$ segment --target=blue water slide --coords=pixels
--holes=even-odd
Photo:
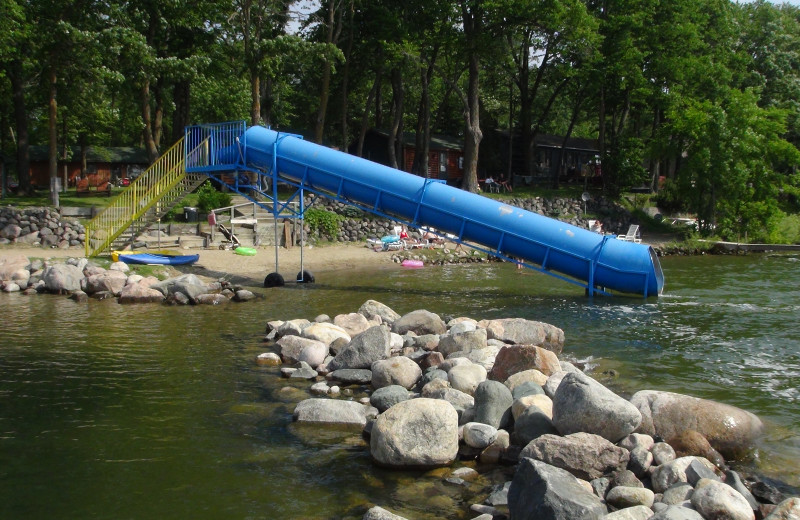
[[[263,127],[249,127],[236,146],[220,150],[220,162],[224,163],[236,160],[225,155],[235,154],[244,160],[246,167],[276,173],[278,177],[316,191],[327,192],[380,214],[395,216],[417,227],[432,227],[441,232],[452,234],[464,241],[477,243],[496,253],[540,266],[541,270],[561,274],[579,281],[592,292],[596,288],[648,296],[661,294],[664,280],[658,257],[651,247],[602,235],[476,194],[388,167],[345,153],[302,140],[299,136],[277,132]]]

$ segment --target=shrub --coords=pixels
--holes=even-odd
[[[304,219],[312,234],[326,235],[333,239],[337,237],[343,217],[335,213],[326,210],[314,208],[311,208],[305,211]]]
[[[210,180],[206,180],[197,190],[198,196],[198,208],[201,213],[210,213],[212,210],[223,207],[230,206],[232,199],[230,194],[221,192],[212,184]]]

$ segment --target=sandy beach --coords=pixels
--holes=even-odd
[[[208,249],[193,249],[181,251],[182,254],[200,254],[200,260],[189,268],[180,270],[212,278],[224,277],[232,281],[243,281],[251,280],[261,284],[266,275],[275,271],[275,253],[272,247],[258,248],[256,256],[243,256],[235,254],[230,250]],[[305,247],[303,253],[303,268],[315,275],[320,272],[355,269],[367,266],[392,265],[391,252],[376,252],[361,244],[340,244]],[[83,249],[74,248],[62,249],[47,249],[39,247],[27,247],[12,245],[0,246],[0,260],[22,255],[32,259],[61,259],[84,256]],[[280,248],[278,254],[279,272],[285,277],[293,277],[300,269],[300,247],[290,249]]]

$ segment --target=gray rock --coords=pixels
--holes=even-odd
[[[606,515],[602,520],[646,520],[652,517],[655,513],[650,508],[643,505],[639,505],[615,511]]]
[[[473,396],[452,388],[447,387],[441,388],[434,388],[435,381],[423,387],[422,396],[427,398],[445,400],[457,410],[463,411],[474,407],[474,400]]]
[[[698,460],[693,460],[686,469],[685,471],[688,483],[694,486],[702,479],[709,479],[719,481],[721,481],[720,477],[712,470]]]
[[[323,364],[328,356],[329,352],[328,346],[321,342],[317,341],[312,341],[301,350],[297,358],[298,361],[307,363],[310,367],[315,369],[322,364]]]
[[[370,404],[376,408],[382,413],[396,404],[400,402],[408,400],[411,397],[407,389],[399,385],[391,385],[375,390],[370,397]]]
[[[467,353],[480,349],[484,349],[487,345],[487,337],[485,329],[478,329],[478,330],[456,334],[447,334],[440,337],[437,349],[440,352],[446,357],[456,352],[463,352]]]
[[[629,487],[636,487],[641,488],[645,487],[641,481],[637,477],[634,473],[628,470],[622,470],[615,473],[612,480],[612,487],[620,486]]]
[[[364,332],[353,337],[349,344],[340,351],[329,365],[329,368],[334,371],[343,368],[370,368],[375,361],[388,358],[391,352],[390,335],[388,328],[379,325],[371,327]]]
[[[676,454],[673,448],[667,443],[663,442],[659,442],[654,444],[650,450],[653,456],[653,465],[658,466],[674,461],[676,458]]]
[[[303,330],[311,324],[308,319],[293,319],[281,323],[275,330],[278,337],[289,335],[301,336]]]
[[[490,376],[492,380],[505,381],[514,374],[531,369],[536,369],[548,376],[561,370],[558,360],[554,353],[541,347],[533,345],[514,345],[501,348],[496,357]]]
[[[318,374],[309,364],[302,361],[300,361],[298,367],[290,374],[289,378],[300,379],[304,379],[308,380],[316,378]]]
[[[631,451],[630,452],[630,457],[628,467],[637,477],[641,478],[647,474],[653,463],[653,457],[652,453],[641,446],[638,446]]]
[[[513,389],[512,395],[514,399],[519,399],[519,398],[531,395],[545,395],[544,391],[541,386],[536,383],[532,381],[528,381],[518,385]]]
[[[668,505],[679,505],[691,499],[691,497],[694,491],[694,487],[686,482],[677,482],[663,492],[661,502]]]
[[[562,437],[550,434],[543,435],[533,440],[525,446],[520,454],[520,458],[527,457],[536,459],[566,470],[577,477],[586,480],[591,480],[624,469],[628,461],[629,453],[625,450],[616,446],[599,436],[587,433],[575,433]]]
[[[510,318],[481,322],[487,330],[489,339],[496,339],[511,344],[529,344],[543,347],[558,354],[563,350],[564,340],[563,330],[546,323],[518,318]]]
[[[387,359],[379,360],[372,363],[370,368],[372,372],[372,384],[374,388],[380,388],[392,385],[398,385],[410,390],[415,385],[422,375],[420,367],[413,361],[407,357],[401,356],[397,356]]]
[[[45,268],[43,273],[42,278],[48,291],[55,292],[69,292],[81,290],[81,281],[83,278],[82,270],[76,266],[67,264],[54,264]]]
[[[540,371],[535,369],[514,373],[511,376],[503,382],[513,393],[518,385],[532,382],[541,387],[547,382],[548,377]]]
[[[466,445],[478,449],[484,449],[491,445],[496,440],[498,433],[497,428],[480,422],[468,422],[463,427],[463,438]]]
[[[652,520],[704,520],[704,518],[695,510],[675,505],[672,505],[658,512],[649,519]]]
[[[237,302],[244,302],[251,301],[256,298],[256,295],[252,292],[248,290],[242,289],[238,289],[240,290],[236,290],[234,295],[233,300]]]
[[[432,381],[437,379],[447,381],[449,385],[448,374],[443,370],[432,368],[426,371],[425,371],[418,383],[418,387],[422,388],[426,385]]]
[[[604,499],[608,491],[611,487],[611,479],[607,477],[600,477],[589,481],[595,495],[602,499]]]
[[[515,420],[513,437],[516,444],[525,446],[532,441],[544,435],[553,434],[558,434],[549,416],[535,405],[525,409]]]
[[[410,331],[418,335],[427,334],[442,334],[446,333],[446,325],[438,315],[426,310],[415,310],[395,320],[392,324],[392,332],[402,335]]]
[[[651,481],[654,492],[658,493],[662,493],[677,482],[688,482],[688,478],[686,474],[686,470],[692,462],[696,460],[701,462],[709,468],[713,470],[714,467],[712,463],[705,459],[697,457],[681,457],[670,462],[657,466],[651,474]]]
[[[561,382],[568,372],[566,371],[560,371],[551,375],[543,386],[543,389],[548,397],[552,398],[555,394]]]
[[[280,338],[276,343],[280,350],[281,356],[285,363],[293,364],[299,362],[304,349],[309,348],[323,349],[327,351],[327,346],[321,342],[314,340],[294,335],[287,335]]]
[[[379,316],[384,324],[391,326],[395,320],[399,319],[400,315],[384,304],[373,300],[368,300],[359,308],[358,312],[363,315],[369,320],[373,320],[377,316]]]
[[[27,268],[31,263],[25,255],[15,253],[11,253],[8,257],[0,258],[0,281],[9,281],[15,278],[13,274],[21,270],[28,270]]]
[[[226,303],[229,301],[225,295],[221,294],[199,294],[193,301],[199,305],[218,305]],[[172,295],[176,296],[182,293],[182,291],[177,291]]]
[[[13,240],[17,238],[21,235],[22,229],[21,227],[15,224],[8,224],[0,230],[0,237],[5,238],[3,239]]]
[[[535,406],[549,418],[552,425],[552,400],[545,395],[528,395],[515,400],[512,404],[512,415],[516,420],[529,406]],[[553,433],[557,433],[554,429]]]
[[[748,451],[755,441],[763,432],[763,424],[759,418],[751,413],[732,406],[676,393],[653,391],[639,391],[631,398],[631,402],[640,410],[643,418],[639,432],[659,436],[665,439],[670,439],[688,430],[695,430],[704,436],[715,449],[728,459],[735,459]]]
[[[511,393],[505,385],[497,381],[485,380],[480,383],[475,390],[475,421],[484,424],[490,425],[497,429],[504,428],[509,424],[511,417],[511,407],[513,400]]]
[[[312,398],[300,402],[295,408],[293,416],[295,421],[300,422],[333,424],[365,426],[368,420],[376,416],[378,412],[375,408],[366,406],[354,401],[347,401],[334,399]]]
[[[755,520],[755,514],[746,499],[733,488],[719,481],[708,479],[700,479],[691,498],[691,502],[695,509],[705,518],[723,518],[727,520]]]
[[[86,293],[91,294],[96,292],[105,291],[118,295],[127,283],[128,276],[124,272],[118,271],[113,271],[109,270],[104,272],[86,277]]]
[[[637,433],[632,433],[616,444],[630,451],[640,447],[648,451],[652,448],[655,443],[654,439],[648,435]]]
[[[343,384],[370,384],[372,379],[372,372],[368,369],[339,369],[329,373],[326,377],[329,380],[338,381]]]
[[[732,470],[725,470],[725,483],[732,487],[746,499],[754,511],[759,508],[759,504],[749,489],[745,486],[738,473]],[[798,518],[800,518],[800,514],[797,514]]]
[[[531,458],[522,458],[519,464],[508,492],[508,506],[511,518],[518,520],[574,520],[579,519],[590,520],[602,518],[608,510],[598,497],[586,490],[573,475],[564,470]]]
[[[427,351],[432,351],[436,349],[439,345],[440,337],[438,334],[423,334],[425,335],[414,336],[410,336],[412,343],[413,348],[417,349],[421,349]]]
[[[406,520],[406,518],[392,513],[378,506],[374,506],[368,510],[362,518],[362,520]]]
[[[800,498],[796,497],[791,497],[779,503],[776,507],[764,520],[797,520],[800,516]]]
[[[487,370],[481,365],[469,363],[453,367],[448,372],[448,379],[452,387],[473,396],[479,384],[486,380],[487,376]]]
[[[456,459],[458,452],[458,414],[449,403],[436,399],[419,398],[398,403],[377,417],[372,429],[370,440],[370,452],[373,459],[379,465],[397,468],[427,468],[448,465]]]
[[[473,320],[468,318],[464,318],[463,320],[456,323],[452,321],[448,322],[449,334],[458,334],[477,330],[477,323]]]
[[[316,322],[309,325],[303,329],[300,335],[302,337],[322,342],[328,347],[335,341],[339,339],[343,339],[347,342],[351,342],[351,335],[343,328],[334,324],[325,322],[320,324]]]
[[[654,500],[654,493],[650,490],[646,488],[640,487],[616,486],[609,491],[606,496],[606,502],[618,509],[628,508],[638,506],[644,506],[648,508],[652,507]]]
[[[208,293],[208,287],[196,275],[190,274],[185,274],[180,276],[159,282],[152,285],[151,288],[159,291],[166,296],[180,292],[187,296],[191,300],[195,302],[200,295]]]
[[[75,291],[70,295],[70,299],[71,299],[77,302],[82,303],[89,301],[89,297],[85,292],[81,291]]]
[[[563,434],[582,432],[593,433],[615,443],[632,433],[641,423],[641,415],[637,408],[593,379],[581,373],[568,373],[563,379],[553,399],[553,424]]]

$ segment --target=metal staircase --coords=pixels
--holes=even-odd
[[[183,137],[136,179],[100,213],[87,224],[85,244],[87,257],[92,257],[111,249],[122,249],[131,244],[143,231],[157,222],[188,194],[195,190],[207,177],[201,173],[186,173],[184,159],[186,152]],[[206,145],[200,142],[194,151]]]

